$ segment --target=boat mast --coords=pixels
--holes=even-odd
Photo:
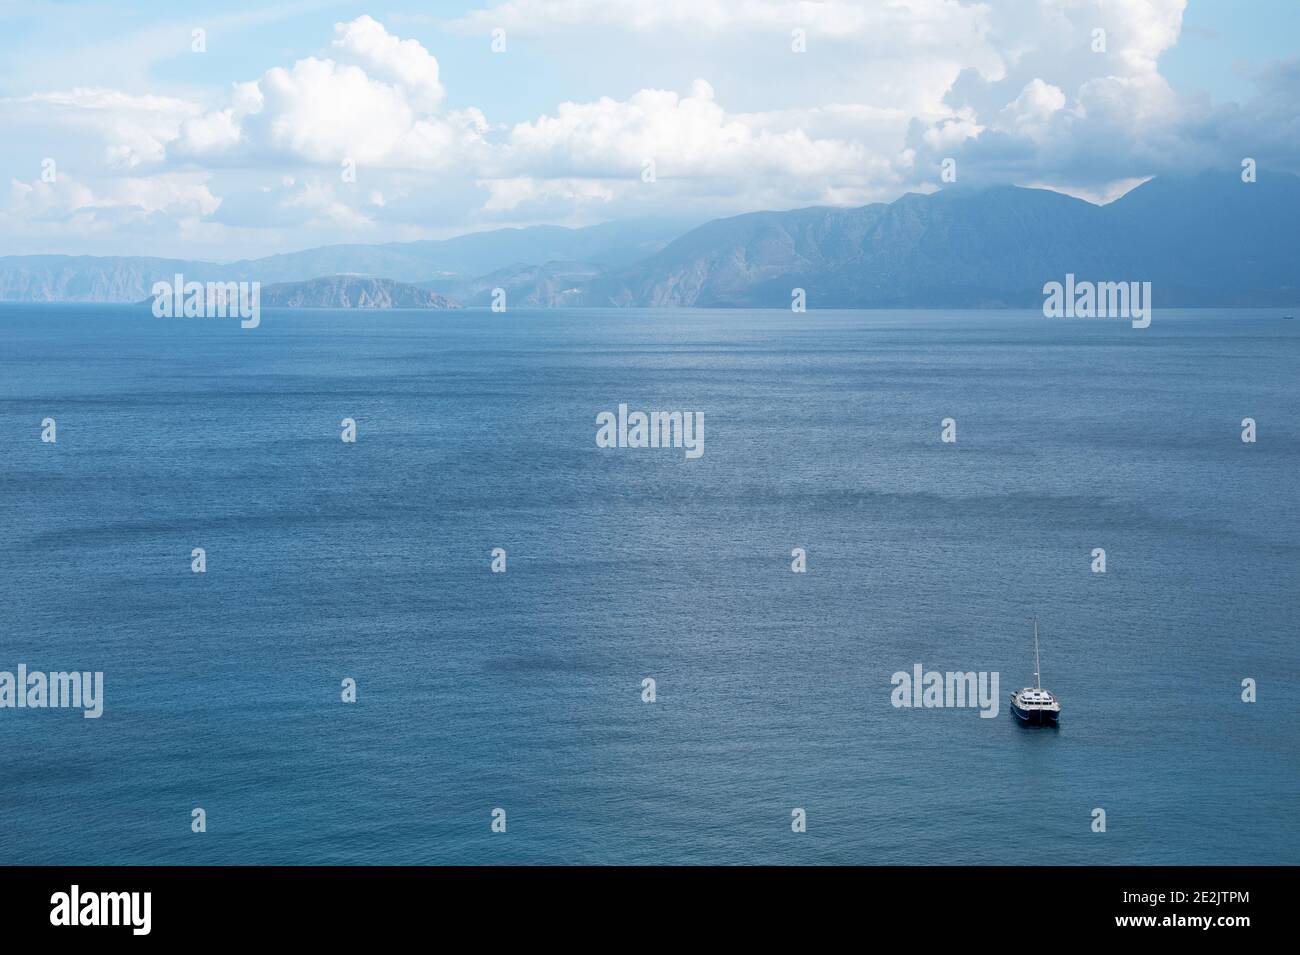
[[[1039,658],[1038,635],[1037,620],[1034,616],[1034,634],[1035,656],[1035,667],[1036,689],[1041,689],[1040,669]]]

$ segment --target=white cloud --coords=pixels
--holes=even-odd
[[[924,131],[923,138],[925,144],[937,153],[945,153],[969,140],[977,139],[986,127],[977,122],[975,110],[965,107],[936,122]]]
[[[159,212],[180,215],[211,215],[220,205],[221,200],[209,190],[207,173],[178,173],[150,176],[134,176],[106,179],[92,185],[61,173],[51,183],[39,179],[29,182],[11,180],[11,212],[41,218],[84,212],[108,211],[144,217]]]
[[[1017,97],[999,112],[997,120],[999,128],[1012,129],[1031,139],[1041,138],[1049,132],[1049,125],[1055,114],[1064,109],[1067,101],[1063,90],[1035,77],[1025,86]]]
[[[280,208],[287,210],[302,210],[305,214],[304,224],[312,226],[336,225],[351,230],[371,228],[375,223],[369,217],[353,208],[350,204],[339,197],[333,184],[318,177],[311,177],[297,187],[280,201]]]
[[[570,207],[575,204],[608,203],[616,197],[616,191],[610,183],[586,179],[561,179],[541,180],[526,176],[521,177],[481,180],[477,184],[488,190],[488,198],[484,206],[485,211],[494,213],[516,211],[521,205],[550,203],[559,200]]]
[[[228,155],[237,148],[250,158],[271,157],[317,165],[336,165],[348,161],[365,166],[388,168],[445,166],[479,144],[487,124],[480,111],[469,109],[440,115],[435,112],[444,95],[436,59],[416,41],[399,39],[369,16],[361,16],[352,22],[336,24],[329,56],[301,58],[290,66],[269,68],[258,80],[237,84],[228,106],[183,123],[172,153],[177,157],[200,158]]]
[[[171,152],[178,158],[228,157],[233,152],[325,166],[351,160],[364,170],[451,171],[486,192],[481,211],[489,215],[530,207],[554,209],[561,199],[577,206],[608,205],[620,199],[653,201],[641,186],[645,162],[653,160],[659,180],[667,182],[658,199],[694,194],[734,203],[738,187],[749,183],[770,202],[832,201],[871,194],[868,179],[879,174],[896,183],[886,143],[884,157],[850,137],[818,134],[824,128],[889,130],[880,138],[897,142],[908,118],[902,110],[847,104],[762,114],[729,114],[708,82],[698,78],[687,93],[644,88],[621,100],[605,96],[589,102],[565,102],[550,113],[496,132],[481,111],[472,107],[443,113],[429,111],[442,95],[436,61],[418,44],[392,36],[378,22],[366,17],[336,27],[332,52],[341,59],[310,57],[268,71],[255,82],[239,85],[230,105],[183,122]],[[344,218],[336,207],[329,216],[340,223]]]
[[[709,79],[734,112],[691,133],[710,159],[683,163],[693,176],[730,175],[739,157],[755,165],[746,179],[758,184],[764,171],[809,177],[783,190],[790,200],[810,195],[809,178],[823,176],[819,194],[844,198],[927,187],[941,157],[959,156],[965,180],[1014,180],[1030,175],[1067,185],[1148,173],[1182,133],[1189,112],[1158,72],[1159,56],[1177,42],[1186,0],[1000,0],[990,3],[931,0],[874,4],[805,0],[666,0],[652,5],[633,0],[510,0],[454,21],[455,28],[482,33],[498,26],[554,48],[614,49],[631,64],[653,63],[661,51],[712,63]],[[646,138],[625,123],[616,142],[608,133],[621,125],[617,112],[644,104],[645,91],[620,104],[612,100],[562,106],[555,114],[524,125],[541,138],[556,131],[543,154],[552,165],[566,155],[573,171],[598,170],[601,158],[625,172]],[[669,123],[687,129],[702,111],[677,108]],[[808,53],[790,52],[790,30],[806,30]],[[1113,156],[1098,164],[1095,143],[1108,139]],[[1105,30],[1105,52],[1094,52],[1094,30]],[[747,109],[758,89],[769,102],[759,110]],[[605,71],[617,75],[619,64],[607,61]]]
[[[276,68],[265,73],[258,85],[262,98],[262,108],[245,121],[252,133],[275,150],[315,163],[338,162],[348,157],[360,162],[374,162],[386,158],[412,129],[416,118],[410,103],[400,89],[369,77],[361,68],[313,58],[298,61],[290,69]]]
[[[1186,0],[1008,0],[990,7],[987,40],[1003,52],[1007,70],[1000,78],[969,69],[955,82],[946,97],[950,115],[919,123],[908,136],[908,145],[917,151],[917,169],[933,169],[943,156],[957,157],[964,179],[1047,183],[1072,194],[1109,194],[1134,178],[1193,163],[1199,158],[1187,129],[1191,108],[1158,72],[1158,57],[1177,42]],[[952,135],[956,123],[965,135]]]
[[[380,23],[364,15],[351,22],[336,24],[333,47],[339,60],[355,63],[372,76],[391,83],[404,91],[416,109],[427,112],[434,110],[443,98],[444,91],[440,82],[438,61],[415,40],[402,40],[388,33]]]
[[[656,183],[676,180],[689,185],[688,191],[705,194],[734,193],[762,180],[797,179],[804,183],[822,183],[839,176],[855,176],[871,159],[858,144],[838,139],[810,137],[802,128],[771,129],[753,123],[763,118],[731,115],[715,99],[711,85],[698,79],[686,96],[669,90],[641,90],[624,101],[604,98],[592,103],[562,103],[554,114],[512,127],[497,162],[515,176],[554,178],[570,183],[582,176],[603,182],[602,188],[589,194],[606,202],[615,191],[644,190],[643,174],[652,162]],[[492,195],[497,206],[516,187],[510,186]],[[577,198],[588,195],[567,185]]]
[[[68,251],[69,236],[84,244],[101,243],[104,254],[141,254],[136,244],[172,236],[176,230],[215,214],[222,202],[208,187],[208,173],[168,173],[152,176],[132,175],[87,182],[60,172],[54,182],[11,180],[7,201],[0,205],[0,236],[7,238],[11,252]],[[23,244],[13,247],[15,239]]]
[[[0,101],[0,107],[13,118],[28,120],[36,119],[70,128],[89,132],[100,141],[104,160],[109,166],[130,168],[164,160],[168,142],[175,139],[181,124],[189,117],[197,117],[202,110],[198,105],[179,98],[150,95],[134,95],[112,89],[76,87],[70,90],[40,93]]]

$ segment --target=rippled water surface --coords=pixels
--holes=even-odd
[[[97,721],[68,710],[0,709],[0,842],[6,863],[451,863],[545,862],[1008,863],[1286,863],[1300,863],[1300,676],[1295,589],[1300,576],[1300,329],[1271,312],[1161,311],[1145,332],[1121,322],[1051,321],[1030,313],[635,311],[387,313],[267,311],[256,330],[223,320],[158,320],[138,308],[0,305],[0,669],[103,670],[106,711]],[[597,449],[595,415],[618,406],[705,412],[705,452]],[[1000,710],[893,708],[890,675],[919,663],[927,669],[999,672]],[[1007,692],[1032,680],[1031,614],[1040,617],[1044,683],[1064,701],[1059,731],[1022,730],[1006,708]],[[508,573],[489,572],[491,548],[508,550]],[[793,547],[807,548],[808,573],[790,573]],[[42,418],[57,419],[58,444],[40,442]],[[190,573],[191,548],[207,549],[207,573]],[[508,812],[507,834],[489,832],[493,807]],[[191,808],[206,809],[208,832],[190,833]],[[358,681],[358,703],[340,702],[342,678]],[[808,833],[791,833],[792,808],[807,809]],[[1242,418],[1257,419],[1258,443],[1240,441]],[[957,444],[939,442],[944,417],[957,420]],[[1107,573],[1090,572],[1092,548],[1106,548]],[[342,418],[357,420],[357,443],[339,440]],[[641,702],[643,678],[657,680],[657,703]],[[1258,681],[1258,703],[1241,702],[1246,677]],[[1106,833],[1090,831],[1095,807],[1107,811]]]

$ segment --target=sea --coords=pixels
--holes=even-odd
[[[3,304],[0,317],[0,670],[103,672],[103,716],[88,720],[78,708],[0,708],[0,864],[1230,864],[1300,864],[1300,638],[1296,620],[1300,570],[1300,326],[1274,310],[1158,310],[1146,330],[1118,320],[1045,319],[1040,312],[662,310],[264,311],[257,329],[230,319],[159,319],[138,306]],[[705,449],[598,447],[597,415],[628,409],[703,413]],[[896,706],[894,674],[923,670],[998,675],[998,709]],[[1058,729],[1021,727],[1007,694],[1034,681],[1033,618],[1038,620],[1042,682],[1063,704]]]

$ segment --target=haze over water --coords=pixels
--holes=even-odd
[[[106,702],[98,721],[71,710],[0,710],[0,846],[8,863],[1279,863],[1298,863],[1300,653],[1296,638],[1300,329],[1274,311],[1161,311],[1151,322],[1045,320],[1040,313],[811,311],[267,312],[253,331],[225,319],[157,320],[140,307],[0,305],[0,669],[103,670]],[[596,448],[596,414],[630,408],[705,412],[705,453]],[[894,709],[889,676],[919,663],[927,669],[1000,672],[1000,711]],[[1059,731],[1022,729],[1008,710],[1006,694],[1032,681],[1031,614],[1040,617],[1043,683],[1063,701]],[[489,573],[491,548],[508,550],[508,573]],[[488,831],[493,807],[507,808],[508,833]],[[58,444],[41,444],[40,421],[57,419]],[[342,678],[357,679],[358,703],[339,702]],[[790,573],[793,547],[807,548],[808,573]],[[939,442],[942,418],[957,419],[957,444]],[[207,549],[207,573],[190,573],[191,548]],[[208,832],[190,833],[191,808],[206,809]],[[808,833],[790,832],[793,807],[807,809]],[[1090,572],[1092,548],[1106,548],[1107,574]],[[342,418],[357,420],[357,443],[339,441]],[[1258,680],[1259,702],[1240,701],[1244,677]],[[1258,443],[1239,440],[1246,416],[1258,421]],[[1094,807],[1107,810],[1107,833],[1089,831]],[[644,677],[657,680],[658,702],[640,701]]]

